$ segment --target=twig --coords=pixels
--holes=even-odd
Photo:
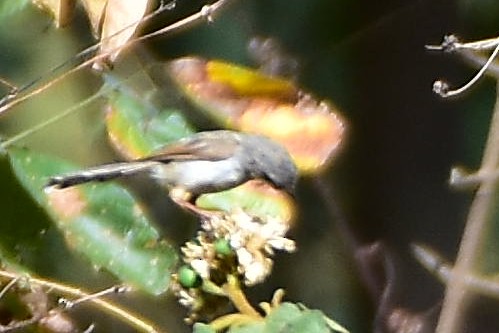
[[[6,333],[11,332],[25,328],[34,324],[40,320],[40,319],[41,318],[35,317],[24,320],[16,321],[4,326],[5,325],[0,325],[0,333]]]
[[[7,80],[3,78],[0,77],[0,84],[1,84],[5,86],[10,90],[7,96],[16,94],[19,88],[15,86],[15,85],[11,83]],[[1,105],[1,100],[0,103]]]
[[[476,74],[474,77],[465,84],[459,88],[453,90],[449,90],[448,84],[443,81],[439,80],[434,82],[433,89],[436,93],[443,97],[449,97],[458,95],[466,91],[478,81],[484,74],[488,68],[499,52],[499,43],[489,57],[487,61],[483,66]]]
[[[453,167],[451,170],[449,180],[449,185],[455,188],[460,189],[467,189],[476,187],[482,182],[486,179],[495,180],[499,179],[499,168],[490,173],[484,173],[482,169],[480,172],[469,173],[461,167]]]
[[[483,55],[484,54],[474,52],[469,50],[459,50],[458,55],[462,57],[465,62],[471,65],[476,68],[482,68],[486,63],[489,58]],[[497,79],[499,78],[499,65],[496,61],[488,66],[487,75],[491,76]]]
[[[128,47],[137,42],[145,40],[161,34],[169,33],[180,28],[187,27],[204,20],[213,21],[213,15],[219,10],[231,0],[219,0],[212,4],[203,6],[200,11],[157,31],[139,37],[134,39],[131,39],[124,44],[109,50],[105,53],[99,54],[83,62],[79,65],[71,69],[50,81],[20,96],[16,94],[1,103],[0,104],[0,116],[5,114],[9,110],[16,105],[44,91],[53,85],[70,75],[100,60],[107,58],[110,54]],[[78,56],[85,55],[91,50],[97,49],[95,44],[89,48],[79,53]],[[119,31],[114,34],[118,34],[122,31]],[[29,86],[34,85],[31,82]],[[38,78],[35,82],[39,82]]]
[[[486,225],[492,218],[492,211],[495,205],[497,189],[497,179],[493,178],[487,178],[483,180],[478,189],[471,205],[456,262],[453,270],[449,277],[443,306],[436,331],[438,333],[457,333],[462,325],[466,308],[469,303],[469,292],[466,281],[469,275],[472,274],[480,255],[484,241]],[[497,89],[496,103],[495,105],[489,133],[480,169],[480,172],[491,173],[495,171],[499,163],[499,83]]]
[[[470,50],[481,51],[495,49],[499,44],[499,37],[495,37],[478,41],[465,43],[461,43],[458,38],[454,35],[448,35],[444,36],[443,40],[440,45],[425,45],[426,50],[436,51],[453,52],[459,50]]]
[[[450,90],[449,86],[445,81],[439,80],[435,81],[433,85],[433,91],[443,97],[449,97],[458,95],[466,91],[480,79],[489,68],[499,52],[499,37],[474,42],[468,43],[460,43],[456,36],[452,35],[444,36],[443,42],[439,45],[427,45],[424,47],[428,50],[434,50],[448,52],[458,52],[466,56],[470,60],[476,62],[476,60],[469,51],[481,51],[493,49],[494,50],[477,73],[476,73],[474,77],[461,87],[456,89]]]
[[[103,42],[115,37],[127,29],[139,23],[142,23],[154,17],[164,11],[169,9],[165,6],[163,6],[151,13],[117,31],[109,36],[103,38],[99,41],[79,52],[75,55],[52,68],[45,73],[20,87],[15,87],[11,88],[11,92],[6,96],[0,100],[0,115],[19,103],[43,91],[72,73],[73,73],[100,59],[107,57],[109,53],[98,55],[91,58],[88,58],[91,54],[99,49]],[[28,90],[35,87],[45,79],[51,75],[55,75],[60,70],[80,60],[83,61],[81,64],[65,72],[59,76],[31,91]],[[114,51],[125,46],[120,46],[111,51]]]
[[[112,294],[123,293],[131,291],[131,287],[123,285],[116,285],[118,286],[113,286],[95,293],[86,295],[77,299],[72,301],[65,298],[60,298],[58,301],[59,305],[63,306],[65,310],[66,309],[71,309],[80,304],[82,304],[96,298],[100,298]]]
[[[97,92],[84,100],[73,106],[69,108],[63,112],[52,117],[22,132],[6,140],[0,144],[0,151],[5,151],[8,147],[17,142],[60,120],[70,115],[74,112],[90,104],[99,98],[103,96],[111,90],[109,86],[105,86]]]
[[[446,285],[452,272],[452,265],[450,264],[436,252],[425,246],[417,244],[413,244],[411,247],[414,255],[421,265],[425,267],[429,272],[433,274]],[[469,275],[466,280],[467,280],[468,287],[476,293],[499,299],[499,281],[495,278],[488,278],[475,275]]]
[[[88,302],[93,303],[106,312],[117,317],[126,322],[140,331],[150,333],[157,333],[159,332],[154,326],[138,316],[133,314],[129,311],[122,308],[108,301],[99,298],[88,299]],[[89,293],[81,289],[67,285],[39,278],[29,276],[25,279],[30,283],[36,284],[71,296],[80,298],[84,297],[88,297]],[[0,270],[0,278],[14,279],[19,278],[19,274],[14,273],[3,270]]]
[[[8,282],[6,286],[4,286],[0,292],[0,299],[2,299],[7,292],[18,282],[20,278],[19,277],[15,277],[15,278]]]
[[[218,12],[224,6],[231,1],[229,0],[219,0],[214,3],[209,5],[204,5],[201,10],[196,13],[178,21],[166,27],[148,34],[144,35],[132,40],[132,42],[143,41],[150,38],[160,35],[164,34],[169,33],[180,28],[186,28],[190,27],[194,24],[199,22],[205,20],[211,23],[214,19],[214,14]]]

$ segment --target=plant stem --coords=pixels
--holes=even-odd
[[[95,298],[87,300],[106,312],[115,316],[138,330],[138,331],[150,333],[160,333],[154,326],[138,316],[120,307],[109,301],[104,300],[100,298]],[[57,291],[64,294],[80,298],[82,297],[86,297],[91,294],[81,289],[64,284],[58,283],[43,279],[30,276],[25,277],[28,282]],[[4,270],[0,270],[0,279],[6,279],[17,280],[21,277],[19,274],[10,272]]]
[[[493,177],[491,178],[485,178],[480,185],[478,190],[471,205],[457,258],[454,268],[449,277],[444,301],[438,324],[436,329],[436,333],[456,333],[463,325],[464,313],[469,303],[470,292],[466,280],[468,276],[473,274],[473,271],[476,267],[484,242],[486,227],[491,218],[496,198],[498,180]],[[493,172],[499,166],[499,85],[497,85],[497,96],[488,137],[480,169],[483,173]]]
[[[223,289],[233,304],[241,314],[251,317],[255,319],[261,319],[260,315],[251,305],[247,299],[245,295],[241,289],[239,283],[236,278],[229,274],[227,283],[223,287]]]
[[[428,271],[445,284],[447,284],[450,275],[452,271],[452,266],[441,256],[433,250],[423,245],[414,244],[412,247],[413,254],[423,267],[425,267]],[[499,299],[499,281],[494,277],[489,278],[478,275],[468,275],[466,280],[469,289],[475,293]]]
[[[90,104],[107,93],[109,89],[100,89],[99,91],[84,100],[73,106],[69,108],[63,112],[52,117],[10,138],[6,140],[0,144],[0,150],[5,150],[12,145],[25,138],[66,117],[72,114],[76,111]]]
[[[18,104],[25,101],[42,92],[72,74],[101,60],[105,59],[111,54],[130,46],[140,41],[143,41],[156,36],[173,32],[181,28],[187,28],[204,20],[211,22],[215,13],[228,4],[231,0],[219,0],[214,3],[203,6],[200,11],[157,31],[129,40],[123,44],[89,58],[78,65],[70,69],[58,76],[48,82],[38,85],[42,78],[37,79],[24,87],[19,88],[21,92],[35,86],[33,90],[28,91],[18,96],[16,95],[11,99],[4,100],[4,104],[0,99],[0,116],[1,116]],[[76,59],[82,58],[91,52],[97,50],[102,43],[102,39],[99,43],[93,45],[78,53]],[[140,20],[142,22],[151,18],[164,10],[160,9]],[[127,26],[107,38],[111,38],[119,34],[130,26]],[[71,60],[68,61],[53,69],[57,70]],[[5,84],[5,80],[0,81]]]

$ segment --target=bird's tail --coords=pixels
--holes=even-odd
[[[61,189],[93,181],[101,182],[117,178],[136,174],[142,172],[147,171],[158,164],[160,162],[154,161],[135,161],[133,162],[120,162],[101,165],[78,171],[71,172],[49,178],[49,179],[45,187],[52,187]]]

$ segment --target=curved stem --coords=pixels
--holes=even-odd
[[[242,291],[236,278],[229,274],[227,283],[223,286],[223,290],[224,290],[227,296],[240,313],[244,315],[249,316],[256,319],[260,319],[261,315],[253,308]]]
[[[464,92],[474,85],[484,74],[498,54],[499,52],[499,45],[498,43],[494,50],[489,57],[487,61],[481,68],[475,76],[464,85],[457,89],[452,90],[448,90],[447,86],[444,82],[440,81],[436,81],[434,84],[434,91],[443,97],[449,97],[458,95]]]

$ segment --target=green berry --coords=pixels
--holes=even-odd
[[[177,273],[179,283],[185,288],[196,288],[200,286],[202,282],[202,280],[198,273],[193,270],[190,266],[186,265],[185,265],[181,267],[180,268]]]
[[[216,253],[223,256],[229,256],[233,254],[233,251],[227,239],[219,239],[215,241],[214,246]]]

